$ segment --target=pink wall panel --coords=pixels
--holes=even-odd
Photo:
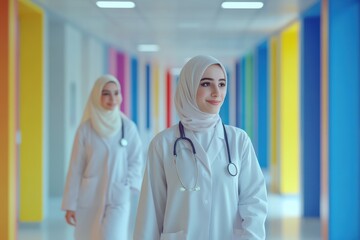
[[[109,51],[109,67],[108,72],[113,75],[115,76],[117,75],[116,58],[117,53],[116,49],[112,48],[110,48]]]
[[[130,80],[129,64],[129,60],[126,54],[122,52],[120,52],[113,48],[109,48],[109,73],[115,76],[116,76],[119,81],[121,88],[122,99],[122,103],[120,108],[123,113],[130,117],[131,117],[130,104],[130,100],[129,102],[130,96]]]

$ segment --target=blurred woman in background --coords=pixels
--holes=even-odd
[[[142,144],[135,124],[118,110],[122,100],[118,79],[111,75],[104,75],[97,79],[90,94],[82,120],[75,137],[62,204],[62,208],[66,213],[65,217],[68,224],[75,226],[75,240],[123,240],[129,238],[130,199],[132,191],[140,191],[144,162]]]

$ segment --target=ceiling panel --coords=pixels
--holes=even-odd
[[[101,9],[96,6],[96,0],[33,0],[49,12],[69,21],[77,27],[111,44],[132,54],[156,57],[158,59],[163,59],[171,65],[183,65],[184,59],[197,54],[209,54],[222,58],[236,58],[246,53],[269,36],[275,33],[295,20],[301,13],[320,0],[265,0],[263,9],[257,10],[225,10],[220,8],[222,1],[216,0],[135,0],[136,7],[132,9]],[[156,53],[137,53],[137,45],[145,43],[159,44],[161,50]]]

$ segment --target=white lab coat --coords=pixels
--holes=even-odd
[[[127,222],[129,218],[130,206],[131,189],[140,190],[143,173],[144,164],[143,151],[140,138],[135,125],[131,120],[124,116],[122,116],[124,127],[124,138],[128,141],[128,145],[125,147],[120,146],[119,141],[122,135],[121,130],[114,136],[108,139],[103,138],[98,135],[91,126],[90,120],[85,122],[78,128],[74,142],[70,164],[66,182],[62,205],[62,209],[76,211],[77,224],[75,230],[75,238],[87,240],[112,239],[124,239],[120,236],[111,236],[118,235],[114,232],[104,233],[104,229],[117,229],[117,232],[127,233],[128,227]],[[117,228],[112,228],[111,225],[117,226]],[[111,208],[115,210],[110,212]],[[110,226],[104,226],[105,223]],[[103,219],[108,216],[106,220]]]
[[[203,149],[191,131],[185,129],[185,135],[192,140],[197,153],[199,177],[198,181],[199,191],[192,192],[179,190],[181,186],[174,163],[173,148],[174,142],[179,136],[178,124],[165,130],[157,135],[150,143],[146,168],[140,198],[134,235],[134,240],[186,240],[259,239],[265,239],[265,221],[267,213],[267,195],[265,181],[252,145],[248,136],[243,130],[230,126],[226,127],[231,157],[238,169],[237,177],[230,176],[227,170],[228,159],[222,124],[219,122],[216,127],[214,136],[210,143],[207,154]],[[186,186],[192,187],[196,178],[195,163],[183,164],[187,159],[177,158],[178,172]],[[183,145],[176,148],[180,153],[184,146],[189,149],[189,145],[182,140]]]

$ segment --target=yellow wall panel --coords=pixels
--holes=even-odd
[[[22,142],[20,146],[20,199],[19,203],[20,211],[20,221],[29,222],[35,222],[42,221],[44,216],[43,207],[44,194],[43,179],[44,175],[43,148],[43,113],[44,90],[43,81],[43,14],[41,10],[28,1],[20,1],[19,5],[20,19],[20,82],[20,127],[22,138]]]
[[[156,65],[153,65],[153,69],[152,82],[151,80],[153,87],[153,100],[152,98],[153,103],[152,105],[154,110],[153,115],[154,119],[153,124],[154,122],[154,126],[155,134],[159,132],[160,130],[160,122],[159,124],[160,118],[160,81],[159,77],[160,77],[159,69],[159,65],[158,64],[154,64]]]
[[[281,178],[280,193],[298,193],[300,186],[299,187],[300,162],[300,82],[300,23],[296,22],[281,33],[280,64],[281,62],[280,73],[280,116],[279,132],[280,134],[280,153],[280,170]]]

